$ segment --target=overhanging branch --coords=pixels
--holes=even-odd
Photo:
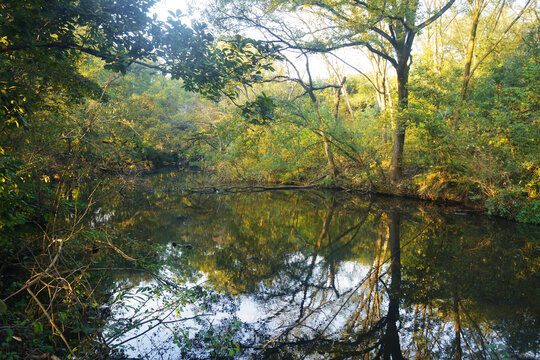
[[[74,43],[64,42],[50,42],[52,43],[34,44],[16,44],[0,47],[0,53],[7,53],[22,50],[37,48],[63,49],[68,50],[70,49],[75,50],[109,61],[118,61],[122,60],[128,63],[141,65],[149,68],[161,71],[164,73],[170,73],[172,72],[165,67],[154,64],[147,63],[142,61],[131,58],[126,58],[122,59],[117,55],[101,52],[93,48],[85,47]]]

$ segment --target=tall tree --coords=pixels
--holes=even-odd
[[[243,26],[257,27],[262,32],[274,36],[274,30],[267,22],[267,17],[282,13],[284,17],[294,12],[312,17],[312,26],[316,23],[318,33],[326,36],[324,40],[312,41],[305,36],[310,32],[298,28],[295,34],[300,40],[286,45],[290,48],[301,48],[311,52],[330,52],[341,48],[361,46],[387,60],[395,69],[397,78],[398,102],[398,110],[403,114],[408,107],[408,85],[411,62],[411,54],[415,37],[420,31],[432,23],[451,7],[455,0],[450,0],[430,15],[425,15],[420,1],[405,1],[401,0],[379,1],[343,0],[339,1],[329,0],[248,0],[215,0],[214,12],[218,13],[221,21],[228,20],[239,23]],[[402,161],[407,123],[405,116],[398,116],[394,132],[394,141],[390,171],[390,180],[395,181],[401,180],[403,168]],[[305,39],[300,45],[296,44],[303,39]]]

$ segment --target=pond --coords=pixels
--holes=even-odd
[[[340,192],[309,190],[197,194],[182,192],[171,175],[161,174],[111,192],[96,205],[92,218],[92,225],[105,225],[121,230],[122,235],[115,243],[125,258],[136,257],[146,270],[138,272],[128,271],[119,266],[110,285],[109,319],[102,335],[111,347],[121,348],[126,357],[158,359],[200,359],[215,358],[262,359],[532,359],[540,357],[539,247],[540,227],[513,223],[457,207],[436,205],[432,203]]]

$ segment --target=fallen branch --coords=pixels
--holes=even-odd
[[[212,186],[205,187],[185,188],[180,188],[177,190],[184,192],[203,194],[218,193],[234,193],[257,192],[273,191],[284,190],[292,190],[315,189],[320,187],[317,185],[285,185],[283,186],[245,186],[243,187],[237,186],[220,188]]]

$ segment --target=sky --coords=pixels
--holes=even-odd
[[[197,7],[202,8],[207,0],[162,0],[154,6],[153,10],[157,15],[159,20],[166,20],[169,15],[169,11],[175,11],[179,9],[185,14],[185,18],[184,22],[189,25],[192,19],[200,19],[201,16],[199,11],[197,11]],[[340,57],[345,59],[359,69],[366,73],[371,71],[369,63],[363,54],[358,50],[352,50],[350,49],[337,52]],[[312,56],[310,59],[310,65],[312,76],[316,79],[323,79],[328,78],[331,74],[326,62],[322,56]],[[354,74],[358,74],[357,70],[342,63],[337,62],[331,55],[327,58],[332,62],[334,67],[347,76]],[[295,65],[300,69],[305,69],[304,59],[298,59]]]
[[[166,20],[169,15],[168,11],[175,11],[179,8],[185,15],[186,13],[186,18],[192,18],[188,15],[189,11],[191,0],[162,0],[154,6],[153,11],[158,15],[158,19],[162,20]],[[201,3],[201,1],[198,2]]]

